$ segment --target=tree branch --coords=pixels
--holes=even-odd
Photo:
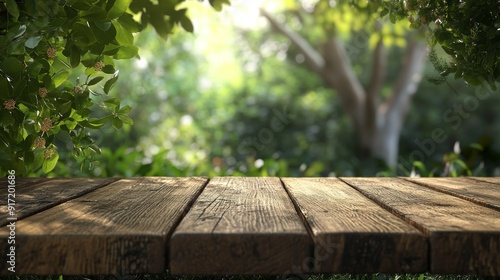
[[[373,54],[373,59],[371,73],[371,77],[367,89],[367,96],[365,110],[365,121],[367,124],[365,129],[366,129],[367,138],[372,139],[375,137],[379,118],[377,107],[379,102],[381,91],[386,74],[386,64],[387,58],[384,45],[382,35],[377,44]]]
[[[419,83],[422,77],[422,71],[426,50],[426,43],[417,38],[413,38],[408,45],[404,61],[404,68],[399,75],[398,80],[392,91],[391,97],[388,101],[385,108],[388,115],[389,119],[402,119],[406,111],[412,96],[416,92],[418,83]]]
[[[385,51],[385,47],[383,43],[383,38],[381,37],[377,44],[373,54],[373,59],[371,73],[371,77],[367,88],[367,92],[369,100],[375,104],[379,100],[377,100],[380,95],[381,89],[383,85],[384,80],[386,76],[386,66],[387,56]]]
[[[265,10],[261,8],[261,14],[266,17],[273,28],[281,33],[291,40],[294,45],[299,48],[305,57],[305,60],[314,71],[322,75],[324,64],[324,60],[320,54],[301,36],[297,33],[292,30],[285,25],[281,23]]]
[[[366,94],[364,89],[355,74],[344,48],[338,40],[337,38],[331,38],[325,45],[324,53],[325,63],[325,72],[328,73],[325,78],[328,81],[329,85],[336,89],[342,100],[345,110],[350,114],[354,121],[356,128],[362,133],[366,124],[364,116],[365,114],[364,109]]]

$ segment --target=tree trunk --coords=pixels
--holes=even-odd
[[[389,98],[383,102],[380,101],[380,95],[385,76],[385,65],[386,59],[385,50],[382,39],[380,39],[373,53],[373,61],[371,78],[366,90],[361,84],[359,80],[355,75],[350,61],[343,46],[337,38],[332,38],[325,43],[321,53],[314,49],[305,39],[262,9],[262,14],[267,18],[273,28],[284,35],[302,52],[309,67],[323,79],[325,83],[338,93],[344,109],[351,119],[359,139],[362,151],[367,151],[370,156],[381,158],[390,168],[395,168],[397,164],[398,150],[398,144],[404,118],[412,97],[421,79],[422,66],[426,48],[425,44],[414,36],[409,40],[401,72]]]

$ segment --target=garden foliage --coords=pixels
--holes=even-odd
[[[133,35],[151,24],[162,38],[166,38],[179,26],[188,31],[193,32],[193,26],[186,14],[187,10],[178,7],[184,0],[157,1],[143,0],[51,0],[43,1],[29,0],[25,1],[3,0],[0,4],[0,112],[0,165],[2,174],[8,169],[15,169],[18,175],[22,175],[41,168],[45,173],[51,171],[57,163],[59,156],[55,139],[70,144],[74,158],[82,160],[82,168],[100,150],[88,132],[93,129],[97,129],[110,122],[114,128],[119,129],[125,124],[133,124],[132,119],[128,115],[132,107],[121,106],[120,99],[106,96],[117,80],[119,71],[114,66],[115,59],[131,59],[139,55]],[[209,0],[210,4],[218,11],[227,0]],[[98,118],[92,116],[98,110],[106,112],[105,116]]]

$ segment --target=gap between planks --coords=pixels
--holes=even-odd
[[[451,178],[405,178],[401,177],[401,179],[426,187],[433,190],[460,198],[478,205],[490,208],[494,210],[500,211],[500,186],[490,182],[481,180],[475,180],[467,177]]]
[[[77,179],[73,178],[33,179],[22,179],[20,186],[16,186],[15,199],[16,206],[15,215],[18,221],[57,206],[71,200],[82,196],[119,180],[119,178],[99,178],[95,179],[89,178],[81,178]],[[0,214],[0,227],[9,223],[6,219],[9,215],[7,211]],[[2,188],[0,192],[0,203],[7,206],[4,199],[7,198],[7,189]]]
[[[423,234],[397,216],[389,212],[357,190],[337,178],[281,178],[291,199],[298,209],[300,215],[305,219],[315,246],[314,252],[311,256],[314,261],[314,273],[367,273],[375,271],[382,272],[414,273],[426,271],[428,267],[428,240]]]
[[[417,227],[429,237],[431,249],[430,253],[430,272],[441,274],[474,274],[486,276],[500,275],[500,215],[496,210],[475,204],[458,197],[434,190],[400,178],[357,178],[345,177],[341,179],[371,198],[409,223]]]
[[[170,270],[173,275],[192,275],[196,274],[213,275],[227,275],[272,274],[277,275],[290,272],[294,267],[302,267],[304,262],[309,259],[312,245],[312,240],[294,206],[278,177],[216,177],[211,180],[174,232],[171,238],[170,254]],[[310,272],[307,264],[305,272]]]
[[[159,273],[166,271],[168,246],[169,236],[188,208],[206,185],[208,179],[199,177],[182,178],[148,177],[123,179],[19,221],[16,225],[16,241],[23,245],[17,248],[16,259],[22,265],[15,269],[22,275],[30,274],[41,275],[61,274],[74,275]],[[5,228],[0,230],[2,251],[5,250],[7,232]],[[6,273],[4,255],[0,256],[2,273]]]

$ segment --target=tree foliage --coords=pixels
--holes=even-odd
[[[42,168],[45,173],[53,169],[59,158],[55,138],[72,146],[73,157],[83,160],[81,166],[100,150],[89,133],[89,129],[98,129],[108,122],[118,130],[125,124],[133,124],[132,119],[127,115],[132,109],[128,106],[122,106],[119,99],[107,96],[119,76],[114,64],[115,59],[130,59],[138,56],[138,49],[134,44],[134,33],[141,31],[149,24],[153,26],[159,35],[166,39],[179,25],[188,32],[193,32],[193,26],[184,9],[178,7],[185,0],[156,1],[150,0],[72,0],[28,1],[2,0],[0,4],[0,110],[0,164],[2,173],[14,168],[21,175]],[[218,11],[229,0],[209,0],[210,4]],[[96,118],[92,115],[97,109],[107,113],[102,117]]]
[[[453,73],[456,79],[463,78],[471,85],[477,86],[484,82],[488,83],[492,88],[496,88],[495,83],[500,82],[500,7],[497,0],[438,1],[422,0],[392,0],[380,2],[383,7],[381,11],[382,16],[388,14],[393,22],[403,18],[409,18],[412,27],[426,26],[430,32],[429,41],[434,46],[438,43],[449,56],[449,60],[444,60],[437,57],[431,58],[434,65],[443,78]]]
[[[121,75],[111,94],[125,104],[135,107],[129,114],[137,124],[115,131],[110,124],[90,132],[103,152],[95,157],[100,163],[91,170],[87,168],[80,172],[76,161],[66,156],[66,149],[60,149],[60,162],[48,176],[222,176],[341,176],[408,175],[413,171],[421,176],[466,175],[469,171],[461,166],[457,156],[465,163],[474,176],[490,176],[498,173],[500,144],[496,136],[500,134],[500,120],[496,109],[500,96],[495,94],[475,105],[472,99],[475,88],[465,85],[461,79],[437,86],[423,81],[413,99],[400,141],[400,155],[404,167],[395,174],[384,168],[383,162],[360,160],[356,153],[357,139],[348,116],[343,111],[338,97],[312,72],[306,68],[297,48],[288,45],[286,39],[263,25],[259,28],[238,29],[236,24],[228,24],[228,15],[207,13],[201,4],[193,3],[188,8],[196,27],[194,36],[185,32],[174,33],[167,42],[160,39],[151,27],[137,35],[134,42],[141,49],[141,61],[120,60],[115,63]],[[391,24],[384,24],[383,37],[391,47],[387,49],[387,82],[382,94],[388,97],[392,81],[397,79],[404,50],[397,42],[398,29],[405,23],[400,21],[393,29]],[[350,55],[356,73],[365,84],[370,80],[371,52],[361,51]],[[347,45],[370,50],[371,39],[363,33],[348,33]],[[303,25],[300,34],[313,42],[318,33],[313,24]],[[442,143],[429,143],[435,129],[443,129],[447,139]],[[426,63],[424,76],[436,74],[432,66]],[[460,141],[461,154],[452,153],[455,141]],[[287,122],[276,123],[276,117],[288,115]],[[483,150],[467,149],[474,143],[480,144]],[[294,25],[293,15],[284,13],[287,21]],[[450,86],[459,94],[454,94]]]

